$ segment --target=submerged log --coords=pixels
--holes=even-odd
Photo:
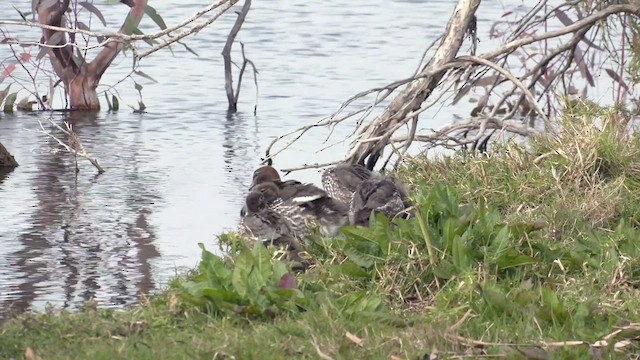
[[[18,164],[14,157],[13,157],[3,145],[4,144],[0,143],[0,168],[13,168],[18,166]]]

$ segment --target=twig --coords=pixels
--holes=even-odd
[[[65,122],[66,130],[57,124],[51,119],[49,119],[50,124],[51,124],[59,130],[66,134],[70,140],[75,138],[75,144],[73,140],[68,144],[64,142],[46,130],[39,118],[38,120],[40,127],[39,132],[57,141],[60,145],[64,147],[66,151],[76,156],[87,159],[98,171],[99,174],[106,172],[99,163],[97,159],[90,156],[81,144],[79,138],[75,132],[73,132],[71,125],[67,122]],[[76,165],[77,168],[77,162]]]
[[[254,115],[256,115],[257,111],[259,95],[258,81],[257,80],[258,71],[253,61],[247,58],[245,52],[245,48],[244,43],[240,42],[241,47],[241,51],[243,59],[243,64],[239,75],[238,86],[236,90],[236,102],[238,100],[241,85],[241,81],[247,64],[252,66],[253,72],[253,77],[256,91],[255,96]]]

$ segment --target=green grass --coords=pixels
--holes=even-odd
[[[45,314],[25,314],[9,321],[0,328],[0,358],[100,358],[314,359],[421,359],[434,354],[450,357],[556,358],[560,359],[633,358],[640,350],[640,289],[640,137],[628,130],[628,119],[617,110],[584,105],[568,110],[555,133],[523,144],[509,143],[487,155],[460,154],[435,160],[413,158],[395,174],[410,185],[416,209],[415,217],[407,220],[376,217],[369,228],[344,227],[342,236],[335,239],[312,237],[306,249],[313,263],[308,272],[294,276],[283,262],[260,245],[253,246],[233,233],[219,237],[227,255],[223,259],[203,249],[202,263],[193,272],[175,280],[169,289],[140,305],[125,311],[89,309],[74,313],[51,311]]]

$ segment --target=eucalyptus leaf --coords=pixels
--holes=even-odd
[[[185,43],[178,41],[179,44],[183,46],[186,50],[198,57],[200,56],[193,50],[188,46]]]
[[[147,74],[140,70],[133,71],[138,75],[148,79],[156,83],[158,83],[158,81],[157,81]]]
[[[94,14],[102,22],[103,26],[107,26],[106,20],[100,10],[92,4],[90,2],[84,1],[77,4],[87,9],[90,12]]]
[[[154,8],[149,5],[146,5],[144,9],[146,15],[150,17],[163,31],[167,28],[166,24],[163,19],[157,12]]]
[[[119,109],[119,103],[118,99],[114,94],[112,97],[113,107],[113,111],[118,111]]]
[[[62,32],[57,32],[50,36],[45,43],[45,45],[59,45],[60,42],[64,39],[64,35],[66,35]],[[42,47],[36,57],[36,60],[40,60],[47,54],[50,49],[50,48],[46,46],[42,46]]]

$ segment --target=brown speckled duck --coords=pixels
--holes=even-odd
[[[362,165],[345,163],[326,170],[322,176],[323,186],[329,195],[346,204],[349,208],[349,224],[367,226],[371,212],[382,213],[391,218],[397,215],[410,206],[408,198],[408,191],[405,185],[395,178],[372,172]]]
[[[287,226],[288,235],[299,237],[306,235],[309,231],[309,226],[315,223],[319,225],[321,232],[326,236],[336,236],[341,226],[345,225],[348,221],[348,206],[328,196],[326,192],[312,184],[304,184],[294,180],[281,181],[279,175],[275,169],[270,166],[263,166],[254,172],[254,180],[243,211],[243,218],[258,211],[264,212],[260,206],[254,206],[253,203],[260,204],[279,215],[282,220]],[[282,229],[282,225],[277,228]]]
[[[335,166],[324,171],[322,175],[322,186],[329,196],[341,202],[346,206],[350,206],[354,194],[359,185],[364,181],[375,175],[372,172],[363,166],[356,164],[348,164],[344,163]]]

